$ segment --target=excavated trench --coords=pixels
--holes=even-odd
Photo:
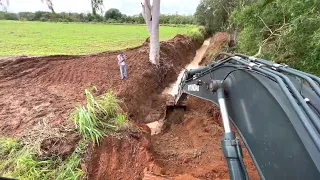
[[[192,61],[187,65],[185,66],[183,70],[181,70],[176,81],[173,83],[171,83],[168,87],[167,86],[161,94],[174,96],[178,93],[178,86],[180,82],[182,77],[185,70],[195,69],[199,67],[199,63],[200,63],[210,43],[210,38],[204,41],[202,45],[196,52],[196,54]],[[161,119],[147,124],[151,131],[151,135],[159,134],[161,131],[163,127],[165,119]]]
[[[100,145],[90,149],[89,153],[84,156],[87,162],[80,165],[86,171],[89,179],[228,179],[228,170],[220,146],[220,142],[222,130],[219,111],[211,104],[195,98],[190,97],[187,101],[187,111],[175,111],[165,118],[166,125],[162,132],[152,136],[144,131],[146,124],[163,119],[166,115],[166,93],[174,93],[176,86],[176,81],[182,68],[195,68],[200,58],[194,58],[202,55],[207,42],[200,48],[202,43],[196,42],[182,35],[178,35],[174,38],[161,43],[161,68],[154,68],[148,62],[149,45],[147,41],[141,46],[124,51],[127,57],[127,68],[129,77],[123,81],[120,80],[119,69],[115,59],[119,52],[107,52],[94,55],[76,56],[21,57],[17,59],[0,62],[0,136],[19,136],[23,133],[32,142],[39,138],[39,134],[44,135],[40,142],[46,146],[47,153],[66,156],[72,152],[79,138],[74,131],[61,131],[68,128],[74,128],[73,122],[69,120],[69,114],[78,103],[85,103],[84,89],[95,85],[99,90],[96,95],[103,93],[109,89],[125,103],[124,110],[128,113],[130,121],[139,127],[123,131],[120,136],[115,137],[111,136],[104,138]],[[246,165],[251,179],[259,179],[247,152],[245,150],[244,155]],[[48,143],[47,139],[63,139],[62,143]],[[51,134],[45,129],[59,128],[58,134]]]
[[[101,147],[95,149],[88,166],[89,179],[121,179],[142,179],[147,180],[154,179],[158,180],[171,179],[191,180],[196,179],[229,179],[228,169],[221,148],[220,141],[223,130],[221,122],[219,110],[210,103],[196,98],[190,97],[187,101],[187,107],[186,111],[180,110],[175,110],[169,114],[165,115],[165,97],[160,103],[162,114],[157,116],[154,112],[160,112],[156,108],[152,109],[142,122],[147,124],[150,127],[152,135],[134,132],[129,132],[128,136],[120,139],[110,138],[106,138]],[[169,82],[166,86],[159,88],[158,95],[153,96],[166,97],[166,94],[175,94],[177,91],[177,83],[179,83],[179,78],[184,70],[178,70],[175,75],[171,76]],[[209,40],[206,40],[189,62],[192,62],[181,67],[182,68],[189,69],[196,68],[209,44]],[[249,175],[251,179],[259,179],[258,175],[247,151],[244,151],[244,159]],[[142,124],[138,124],[144,128],[146,127]],[[155,97],[149,96],[147,97],[152,99]]]
[[[181,70],[176,81],[168,86],[169,87],[166,87],[163,93],[166,94],[174,95],[178,93],[178,86],[185,70],[195,69],[199,67],[199,63],[200,63],[210,44],[210,42],[211,38],[207,39],[206,39],[201,47],[196,51],[196,55],[192,61],[188,65],[187,64],[183,70]]]

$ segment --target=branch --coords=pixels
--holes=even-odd
[[[277,29],[273,31],[269,28],[260,16],[258,16],[261,20],[267,29],[269,30],[270,34],[266,39],[261,42],[263,43],[259,46],[259,50],[258,53],[255,54],[254,57],[260,56],[261,55],[263,46],[274,36],[281,36],[281,32],[285,29],[287,28],[288,24],[285,23],[285,20],[284,22],[281,27],[280,27]]]
[[[229,17],[230,15],[230,14],[224,6],[222,4],[223,9],[225,10],[228,15]]]
[[[149,36],[151,36],[152,24],[152,20],[151,11],[150,6],[151,8],[150,1],[148,0],[144,0],[144,4],[142,3],[141,2],[142,8],[142,15],[146,23],[148,28]]]
[[[270,32],[271,34],[272,32],[272,31],[266,24],[263,19],[259,16],[258,16],[265,26]]]
[[[9,0],[0,0],[0,8],[2,6],[4,11],[7,11],[7,6],[9,6]],[[5,2],[7,3],[4,3]]]
[[[53,13],[55,13],[53,6],[53,4],[51,0],[41,0],[42,3],[45,1],[48,7],[52,12]]]
[[[103,0],[91,0],[92,12],[95,16],[96,15],[96,11],[101,11],[101,14],[104,6],[103,5]]]
[[[144,4],[146,11],[146,19],[147,17],[148,21],[152,21],[152,13],[151,15],[152,11],[152,8],[150,2],[150,0],[144,0],[145,4]]]
[[[144,4],[141,2],[142,10],[142,15],[145,21],[148,21],[146,19],[146,15],[145,8]]]

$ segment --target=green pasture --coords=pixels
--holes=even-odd
[[[138,46],[142,44],[148,36],[148,34],[146,26],[140,25],[119,25],[97,24],[65,23],[43,22],[15,21],[0,21],[0,56],[31,55],[42,55],[65,54],[75,55],[78,54],[88,54],[112,50],[116,50]],[[184,34],[193,27],[178,27],[160,26],[160,40],[167,40],[179,33]]]

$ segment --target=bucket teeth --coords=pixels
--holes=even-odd
[[[178,103],[180,104],[175,104],[175,97],[170,95],[170,96],[167,97],[166,102],[166,106],[169,108],[182,108],[186,109],[186,104],[184,102]]]

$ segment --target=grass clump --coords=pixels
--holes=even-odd
[[[80,167],[81,157],[85,152],[90,141],[98,144],[102,137],[110,133],[118,130],[122,127],[127,124],[127,116],[124,114],[119,105],[119,100],[109,91],[102,95],[95,97],[92,94],[90,90],[85,90],[85,93],[87,101],[86,105],[78,106],[71,115],[72,120],[74,120],[78,130],[83,137],[78,143],[75,150],[69,157],[62,159],[62,157],[41,157],[36,153],[38,152],[35,144],[26,143],[22,137],[19,141],[11,138],[0,138],[0,177],[7,177],[19,179],[28,179],[32,180],[37,179],[43,179],[72,180],[84,178],[84,172]]]
[[[81,155],[85,152],[86,146],[88,142],[84,140],[80,140],[76,149],[69,158],[63,161],[60,157],[53,157],[45,159],[41,159],[37,157],[35,149],[33,146],[24,145],[17,141],[11,138],[0,138],[0,176],[21,179],[78,179],[84,174],[82,170],[78,168],[81,160]]]
[[[194,28],[188,31],[187,31],[186,35],[187,33],[187,37],[188,35],[191,39],[199,41],[203,41],[204,39],[204,33],[202,33],[206,31],[202,29],[204,28],[199,27],[195,27],[197,28]]]
[[[83,177],[84,173],[82,169],[80,168],[79,167],[81,160],[81,155],[85,153],[86,150],[89,143],[87,140],[83,139],[79,141],[77,147],[70,157],[67,158],[64,162],[59,168],[58,171],[59,173],[56,179],[67,180],[80,179],[78,178]]]
[[[75,123],[77,128],[82,135],[85,139],[90,140],[95,144],[99,144],[99,142],[107,133],[119,130],[127,121],[127,117],[122,111],[119,105],[119,101],[114,95],[113,97],[112,91],[108,91],[108,92],[100,96],[94,97],[90,91],[86,89],[85,92],[87,102],[86,105],[76,107],[75,111],[71,114],[71,118]]]

